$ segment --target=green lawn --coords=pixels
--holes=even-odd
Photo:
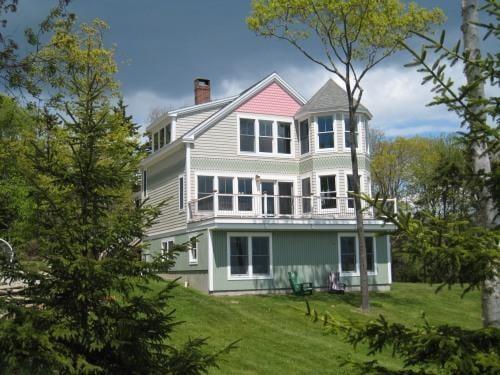
[[[339,368],[340,361],[347,356],[359,359],[368,359],[362,347],[355,351],[338,336],[325,334],[320,323],[314,323],[304,315],[305,305],[302,298],[285,295],[262,296],[212,297],[180,286],[174,290],[175,297],[172,301],[172,307],[176,309],[176,319],[187,321],[176,329],[173,342],[182,341],[189,337],[208,337],[211,348],[218,349],[237,339],[242,339],[237,348],[223,358],[219,369],[211,372],[229,374],[345,374],[352,372],[346,368]],[[480,328],[481,324],[479,291],[471,292],[461,300],[459,288],[434,294],[435,288],[422,284],[394,284],[390,293],[371,293],[372,310],[369,316],[361,314],[358,307],[360,303],[358,294],[349,294],[342,296],[316,293],[309,299],[313,307],[320,311],[327,311],[342,318],[369,319],[382,314],[389,320],[410,324],[418,324],[423,310],[431,323],[442,323],[457,324],[467,328]],[[379,359],[388,364],[396,364],[397,360],[387,354]]]

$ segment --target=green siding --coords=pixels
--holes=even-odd
[[[178,256],[175,265],[171,270],[176,272],[187,271],[208,271],[208,243],[207,230],[194,232],[188,234],[184,234],[176,236],[160,236],[149,241],[149,253],[153,255],[158,255],[161,248],[161,240],[168,238],[173,237],[176,244],[181,244],[187,242],[189,238],[194,236],[199,235],[198,240],[198,264],[189,264],[189,257],[188,252],[181,252]]]
[[[334,232],[281,231],[272,233],[273,278],[261,280],[228,280],[227,274],[228,270],[227,249],[227,232],[219,231],[213,231],[214,269],[214,291],[226,291],[289,288],[287,272],[296,270],[302,280],[312,282],[315,287],[326,287],[329,272],[338,270],[338,235]],[[369,275],[369,285],[389,283],[388,274],[388,259],[386,241],[386,236],[376,238],[377,275]],[[343,276],[342,280],[353,287],[359,285],[359,277],[349,277]]]

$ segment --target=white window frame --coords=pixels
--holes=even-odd
[[[199,242],[196,236],[192,236],[194,237],[190,237],[189,249],[188,252],[189,261],[189,265],[196,265],[198,264],[199,254]],[[195,243],[196,246],[194,247],[196,251],[196,257],[193,256],[193,248],[192,244],[194,239]]]
[[[311,132],[311,127],[314,123],[314,121],[312,121],[307,117],[300,120],[298,120],[297,132],[297,136],[299,147],[299,151],[298,149],[299,154],[301,157],[305,156],[310,155],[312,151]],[[301,130],[301,123],[305,121],[307,121],[308,127],[308,152],[302,153],[302,149]]]
[[[165,250],[169,250],[170,248],[168,245],[169,241],[173,243],[173,246],[175,246],[175,238],[173,237],[168,237],[166,238],[162,238],[160,242],[160,251],[162,255],[165,255]],[[165,248],[164,244],[168,244],[167,245]]]
[[[246,280],[262,280],[273,279],[273,262],[272,239],[272,233],[268,232],[227,232],[227,278],[229,281]],[[248,274],[244,275],[231,275],[231,269],[230,256],[231,254],[230,241],[232,237],[248,237]],[[269,237],[269,275],[253,275],[252,252],[252,237]]]
[[[141,195],[143,199],[148,198],[148,176],[147,169],[143,169],[141,175]]]
[[[316,199],[313,190],[314,183],[312,172],[308,172],[310,173],[303,174],[299,176],[300,192],[300,196],[303,198],[300,198],[300,213],[303,215],[312,215],[314,211],[315,206],[315,201]],[[302,184],[303,180],[309,178],[310,182],[310,212],[308,213],[304,213],[303,210],[303,202],[304,192],[302,188]]]
[[[341,276],[353,276],[355,277],[360,276],[359,250],[359,241],[357,233],[351,232],[344,233],[338,233],[338,269]],[[355,255],[356,271],[342,271],[342,262],[341,255],[342,257],[341,246],[341,238],[346,237],[355,238]],[[368,271],[368,275],[372,276],[376,276],[378,268],[377,263],[376,236],[373,234],[365,234],[365,237],[371,237],[373,242],[374,264],[374,271]]]
[[[340,211],[341,200],[336,200],[337,203],[335,208],[321,208],[321,177],[334,175],[335,179],[336,199],[341,197],[339,189],[339,179],[341,175],[340,170],[326,170],[316,174],[316,195],[317,199],[318,211],[322,213],[339,213]]]
[[[349,198],[348,193],[349,192],[348,187],[348,177],[349,175],[353,176],[353,174],[352,170],[350,171],[346,171],[344,174],[345,190],[344,194],[346,198]],[[365,189],[363,188],[364,180],[364,174],[362,173],[358,173],[360,182],[360,193],[365,193]],[[349,212],[354,212],[355,210],[353,206],[353,208],[349,208],[347,203],[345,209]]]
[[[185,190],[185,176],[182,174],[178,176],[178,197],[179,203],[178,207],[180,212],[184,212],[185,210],[186,201]],[[182,206],[181,203],[181,194],[182,196]]]
[[[313,124],[314,128],[313,132],[315,149],[315,153],[321,153],[334,152],[338,151],[339,147],[338,143],[338,139],[337,118],[336,120],[337,114],[335,113],[326,113],[322,114],[318,114],[317,116],[314,116],[314,120]],[[319,142],[318,121],[318,117],[332,117],[332,123],[334,146],[333,148],[325,148],[319,149]]]
[[[295,142],[296,137],[293,117],[262,115],[246,113],[239,113],[236,115],[237,121],[237,151],[238,155],[253,156],[257,156],[279,158],[291,159],[295,158]],[[254,119],[254,152],[246,151],[241,151],[240,144],[240,119]],[[278,153],[277,140],[277,122],[285,122],[290,123],[291,143],[290,141],[291,152],[290,154]],[[260,129],[259,120],[271,121],[273,122],[272,127],[273,140],[272,145],[272,152],[260,152],[259,145]]]
[[[292,155],[293,153],[292,145],[293,137],[293,122],[283,121],[279,121],[279,120],[275,122],[276,134],[276,141],[275,139],[276,145],[276,153],[279,155]],[[279,141],[280,139],[285,140],[289,140],[290,142],[290,153],[283,153],[279,152]],[[290,137],[289,138],[285,137],[281,137],[280,138],[278,128],[279,130],[279,123],[286,124],[289,126]]]
[[[360,120],[362,115],[359,114],[355,115],[357,120],[356,124],[357,128],[357,144],[356,151],[358,152],[362,152],[363,147],[362,146],[362,140],[361,133],[363,126],[359,125],[363,123]],[[343,148],[346,152],[351,150],[351,148],[346,146],[345,138],[346,130],[346,119],[349,115],[345,113],[342,113],[342,140]]]

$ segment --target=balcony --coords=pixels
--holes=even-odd
[[[222,194],[214,193],[189,202],[188,206],[191,222],[195,222],[213,218],[264,219],[291,219],[350,220],[355,220],[354,199],[347,197],[290,196],[259,194]],[[362,201],[365,219],[375,219],[373,208],[368,206],[366,202]],[[396,201],[392,199],[386,202],[391,205],[392,209],[396,210]]]

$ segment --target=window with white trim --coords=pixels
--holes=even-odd
[[[309,124],[307,119],[300,122],[299,127],[300,140],[301,154],[304,154],[309,153],[310,149],[309,134]]]
[[[238,196],[238,211],[252,211],[253,207],[253,201],[252,192],[253,194],[252,185],[253,181],[252,178],[238,178],[238,194],[243,196]]]
[[[189,263],[192,264],[197,264],[198,262],[198,241],[196,237],[192,237],[190,238],[189,255]]]
[[[320,181],[320,185],[321,209],[330,209],[337,208],[337,203],[336,176],[334,175],[326,175],[318,177]]]
[[[183,210],[184,208],[184,176],[179,176],[178,183],[179,202],[179,210]]]
[[[175,243],[173,238],[168,238],[161,241],[161,254],[163,255],[167,255],[170,250],[174,247]]]
[[[310,213],[311,211],[311,197],[310,199],[311,193],[311,180],[308,176],[307,178],[302,179],[302,197],[303,195],[302,202],[302,212],[305,213]]]
[[[348,114],[344,114],[344,147],[346,148],[350,148],[351,146],[350,133],[350,119]],[[355,147],[358,148],[359,146],[359,130],[358,125],[359,117],[355,115],[355,125],[354,123],[355,131]]]
[[[203,176],[199,175],[197,179],[198,191],[198,210],[213,210],[213,206],[214,202],[213,200],[214,186],[214,176]]]
[[[218,210],[232,211],[233,209],[233,177],[218,177]]]
[[[278,153],[285,154],[291,154],[291,123],[287,122],[277,122],[278,129],[277,136],[277,141]]]
[[[355,235],[345,235],[340,237],[340,265],[341,273],[358,273],[358,258],[357,243],[357,239]]]
[[[320,116],[317,118],[318,148],[321,149],[333,149],[335,144],[334,139],[335,135],[334,126],[334,120],[333,116]]]
[[[142,193],[143,197],[147,197],[147,193],[148,189],[147,184],[147,171],[145,170],[143,170],[142,175]]]
[[[229,277],[240,277],[269,277],[271,274],[271,236],[268,234],[252,234],[250,235],[229,235],[228,245],[229,243]]]
[[[253,119],[239,118],[240,125],[239,123],[240,129],[240,151],[245,152],[255,152],[255,120]]]
[[[258,120],[259,126],[259,152],[264,153],[273,153],[273,121],[265,120]]]
[[[354,190],[354,183],[353,176],[352,174],[348,174],[347,176],[346,174],[347,180],[347,192],[348,200],[347,198],[348,204],[348,208],[353,209],[354,207],[354,200],[353,196]]]
[[[365,244],[367,260],[367,271],[372,273],[375,272],[375,247],[374,243],[375,239],[374,237],[366,236],[365,237]]]

